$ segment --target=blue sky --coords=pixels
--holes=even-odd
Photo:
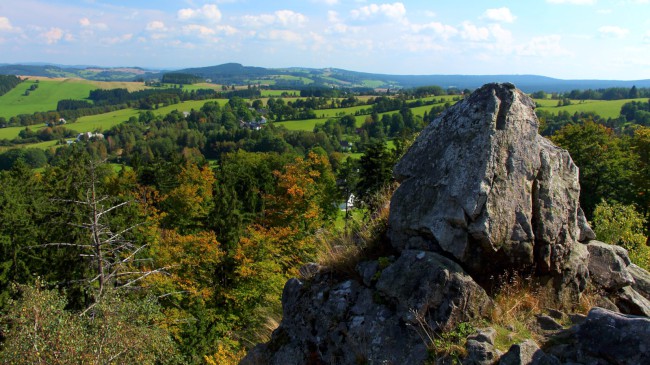
[[[424,1],[320,0],[271,1],[265,0],[0,0],[0,63],[45,62],[73,65],[136,66],[155,68],[179,68],[215,65],[228,62],[265,67],[333,67],[359,71],[398,74],[534,74],[569,79],[650,79],[650,0],[545,0],[523,1],[473,0],[469,1],[429,0]]]

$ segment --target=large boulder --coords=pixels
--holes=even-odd
[[[491,301],[483,289],[477,284],[453,261],[432,252],[406,250],[391,264],[375,273],[376,284],[368,286],[362,280],[346,279],[337,279],[333,273],[321,270],[306,283],[297,279],[288,280],[283,293],[283,320],[269,343],[258,346],[246,356],[241,364],[347,364],[364,363],[423,364],[429,355],[426,340],[435,331],[448,328],[456,323],[482,317],[490,308]],[[369,265],[359,265],[359,276],[363,275]]]
[[[472,274],[485,276],[508,269],[535,267],[539,273],[562,277],[574,246],[594,237],[579,206],[578,169],[567,152],[538,134],[538,121],[534,112],[534,102],[511,84],[487,84],[450,108],[425,129],[395,168],[395,177],[402,183],[391,199],[390,236],[393,245],[397,250],[418,249],[439,252],[452,257]],[[574,274],[583,278],[587,276],[585,267]]]
[[[634,264],[630,264],[627,269],[634,279],[634,283],[632,285],[633,289],[642,295],[647,299],[650,300],[650,274],[649,272]]]
[[[583,323],[568,330],[565,336],[554,341],[552,345],[547,347],[547,352],[552,353],[564,363],[633,365],[644,364],[650,364],[650,318],[630,315],[624,315],[601,308],[593,308]]]
[[[595,284],[600,288],[610,291],[617,290],[630,285],[635,281],[631,274],[629,273],[627,268],[630,263],[629,258],[625,249],[619,246],[607,244],[599,241],[591,241],[586,245],[589,252],[589,262],[588,266],[591,280]]]

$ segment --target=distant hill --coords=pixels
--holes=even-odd
[[[298,68],[287,68],[269,69],[258,67],[250,67],[235,63],[229,63],[221,65],[208,67],[183,69],[177,71],[204,77],[216,83],[237,84],[242,84],[268,81],[272,85],[302,86],[311,85],[358,88],[409,88],[430,85],[437,85],[444,88],[475,89],[487,83],[494,82],[511,82],[525,92],[532,92],[542,90],[549,92],[563,92],[578,89],[597,89],[615,87],[650,87],[650,79],[629,81],[613,80],[566,80],[534,75],[394,75],[367,73],[332,68],[322,69]]]
[[[43,64],[2,64],[0,67],[0,74],[29,76],[52,77],[80,78],[97,81],[132,81],[138,79],[148,79],[160,77],[160,72],[148,70],[142,68],[136,67],[107,68],[90,66],[67,66]]]
[[[629,81],[615,80],[567,80],[535,75],[393,75],[369,73],[332,68],[317,69],[296,67],[288,68],[269,68],[246,66],[236,63],[227,63],[222,65],[174,70],[169,72],[189,74],[214,83],[231,85],[266,84],[281,89],[292,89],[310,87],[331,87],[361,89],[374,89],[379,88],[392,89],[411,88],[420,86],[437,85],[444,88],[475,89],[489,82],[511,82],[526,93],[542,90],[548,92],[563,92],[579,89],[601,89],[615,87],[650,87],[650,79]],[[0,63],[0,74],[26,75],[52,77],[76,77],[100,81],[130,81],[140,79],[162,79],[165,72],[135,67],[105,68],[89,66],[72,66],[37,64],[8,65]]]

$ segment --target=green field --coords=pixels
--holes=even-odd
[[[203,89],[211,89],[219,92],[222,91],[222,85],[210,83],[197,83],[193,84],[185,84],[182,86],[182,90],[185,91],[193,91]],[[171,89],[175,88],[177,84],[164,84],[162,88],[165,89]]]
[[[107,113],[79,118],[76,122],[66,125],[67,128],[75,130],[79,132],[84,132],[98,130],[106,130],[116,125],[126,121],[131,117],[136,117],[143,111],[134,109],[125,109]],[[198,110],[206,103],[210,101],[217,101],[220,105],[224,105],[229,101],[226,99],[208,99],[197,101],[185,101],[181,103],[158,108],[151,111],[156,115],[166,115],[172,111],[177,110],[181,112],[194,110]]]
[[[638,99],[629,99],[606,101],[608,100],[586,100],[582,101],[578,100],[571,100],[571,105],[559,107],[557,106],[558,100],[542,99],[535,99],[535,101],[542,106],[537,109],[544,110],[556,114],[560,111],[565,111],[573,114],[576,112],[594,112],[604,118],[617,118],[620,114],[621,107],[626,103],[633,101],[647,102],[647,99],[643,98]]]
[[[123,109],[116,111],[103,114],[81,117],[75,122],[66,125],[66,128],[74,130],[81,133],[86,132],[91,132],[97,130],[101,131],[109,129],[114,126],[127,121],[130,117],[139,115],[139,111],[134,109]]]
[[[24,129],[26,127],[10,127],[6,128],[0,128],[0,139],[12,139],[17,137],[20,131]],[[32,128],[37,129],[35,128],[40,128],[40,126],[32,126]]]
[[[89,84],[84,84],[76,82],[64,81],[53,81],[47,80],[39,81],[37,90],[30,91],[28,96],[23,95],[36,81],[29,80],[20,84],[15,88],[0,97],[0,117],[8,118],[21,114],[32,114],[35,112],[56,110],[57,104],[59,100],[68,99],[83,99],[88,97],[90,91],[97,88]]]
[[[382,81],[376,80],[363,80],[362,82],[362,86],[364,87],[375,88],[379,88],[385,85],[386,84]]]
[[[81,117],[76,122],[65,125],[65,128],[79,132],[91,132],[97,130],[105,130],[110,128],[127,120],[132,116],[138,116],[139,111],[132,109],[125,109],[99,115]],[[16,127],[0,128],[0,139],[15,139],[25,127]],[[42,125],[33,125],[28,127],[33,130],[37,130],[45,127]]]
[[[117,111],[96,115],[81,117],[76,122],[67,124],[65,127],[78,132],[91,132],[96,130],[103,131],[126,121],[131,117],[137,117],[141,111],[134,109],[123,109]],[[186,101],[179,104],[175,104],[159,108],[152,111],[156,115],[165,115],[174,110],[182,111],[191,111],[192,109],[199,110],[207,101],[217,101],[223,106],[229,101],[226,99],[211,99],[199,101]],[[15,139],[24,127],[10,127],[8,128],[0,128],[0,139]],[[34,125],[29,127],[35,130],[45,127],[40,125]],[[28,145],[32,147],[36,145]]]
[[[28,79],[9,92],[0,97],[0,116],[8,119],[13,116],[56,110],[57,104],[59,100],[70,99],[75,99],[79,100],[88,98],[90,90],[102,89],[125,88],[130,91],[133,91],[145,89],[144,84],[135,82],[106,82],[92,81],[80,79],[58,79],[39,77],[29,77]],[[30,92],[28,96],[24,95],[25,91],[31,86],[36,83],[38,79],[38,88]]]
[[[300,91],[298,90],[261,90],[261,96],[264,97],[280,97],[283,93],[287,93],[289,95],[300,95]]]
[[[370,110],[372,106],[366,105],[346,108],[316,110],[315,112],[319,118],[302,120],[297,120],[278,122],[274,123],[277,125],[283,126],[289,130],[295,130],[312,131],[317,124],[323,124],[328,118],[348,115],[352,115],[359,110],[366,109]],[[425,112],[429,112],[435,104],[411,108],[415,116],[423,116]],[[360,127],[365,121],[369,114],[355,116],[357,127]],[[391,111],[384,113],[380,113],[379,115],[380,119],[385,114],[391,115],[398,111]],[[451,101],[452,96],[444,99],[447,101]]]
[[[326,118],[320,118],[318,119],[296,120],[280,122],[274,122],[275,125],[283,126],[289,130],[295,130],[312,131],[317,124],[322,124],[326,122]]]

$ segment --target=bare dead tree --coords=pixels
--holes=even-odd
[[[130,200],[116,203],[110,196],[100,195],[97,188],[98,181],[97,168],[101,162],[90,161],[88,165],[88,181],[82,199],[70,200],[60,200],[65,203],[75,204],[83,207],[85,218],[81,223],[68,223],[88,232],[87,241],[80,243],[48,243],[40,246],[75,247],[80,251],[79,255],[89,260],[92,275],[81,280],[91,292],[93,301],[82,313],[82,315],[100,302],[107,289],[121,289],[130,287],[151,275],[164,272],[167,268],[151,268],[151,259],[140,257],[148,244],[137,244],[130,240],[125,238],[125,234],[135,229],[143,223],[136,223],[118,231],[114,231],[109,221],[109,214],[134,202]],[[146,261],[150,265],[142,265]]]

